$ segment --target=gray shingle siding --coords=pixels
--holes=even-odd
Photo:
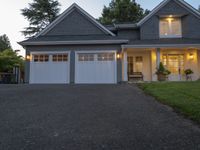
[[[120,38],[128,39],[139,40],[140,38],[140,33],[139,29],[135,30],[137,29],[122,29],[124,30],[119,30],[117,36]]]
[[[182,25],[183,37],[186,38],[195,38],[193,39],[197,38],[200,39],[200,19],[195,16],[191,14],[188,15],[182,18]]]
[[[96,27],[96,26],[77,10],[76,9],[70,13],[65,19],[58,24],[51,30],[45,35],[92,35],[105,34],[102,30]]]
[[[140,36],[141,40],[146,39],[158,39],[159,37],[159,18],[157,16],[153,16],[152,18],[147,21],[141,26],[140,31]]]

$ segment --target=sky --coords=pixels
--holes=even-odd
[[[22,30],[29,25],[27,20],[21,15],[21,11],[20,10],[28,6],[29,5],[27,4],[32,2],[32,0],[2,0],[0,7],[0,35],[6,34],[9,38],[11,42],[12,48],[15,50],[20,50],[20,55],[24,56],[25,52],[25,51],[21,46],[16,43],[25,39],[23,35],[21,33]],[[94,17],[97,18],[101,16],[101,13],[104,5],[108,6],[111,0],[57,0],[59,1],[61,5],[61,9],[60,14],[72,4],[75,2],[90,14]],[[137,0],[135,1],[141,4],[142,8],[151,10],[161,2],[163,0]],[[185,0],[197,9],[200,4],[200,0]]]

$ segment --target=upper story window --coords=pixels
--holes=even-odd
[[[182,33],[181,18],[174,18],[170,17],[168,18],[164,18],[160,19],[160,38],[180,38],[182,37]]]

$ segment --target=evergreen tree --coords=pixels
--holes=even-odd
[[[0,52],[4,51],[6,49],[11,49],[11,46],[8,36],[4,34],[5,35],[0,36]]]
[[[102,17],[99,18],[99,21],[104,24],[120,23],[127,22],[137,22],[143,18],[146,15],[150,12],[149,10],[145,10],[134,0],[112,0],[108,7],[104,6],[103,10]]]
[[[24,29],[26,30],[21,32],[26,36],[33,36],[35,35],[42,30],[49,24],[53,21],[55,20],[58,15],[60,10],[59,7],[60,5],[58,1],[56,0],[33,0],[33,2],[29,4],[29,7],[27,8],[22,9],[22,14],[29,22],[29,27],[28,27]]]

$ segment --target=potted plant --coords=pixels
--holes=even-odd
[[[184,72],[186,76],[186,80],[189,81],[187,80],[192,80],[192,76],[191,76],[194,72],[190,69],[186,69]]]
[[[162,62],[160,62],[159,67],[157,70],[156,75],[157,73],[158,81],[166,81],[166,79],[167,79],[169,74],[171,74],[171,72],[165,68]]]

